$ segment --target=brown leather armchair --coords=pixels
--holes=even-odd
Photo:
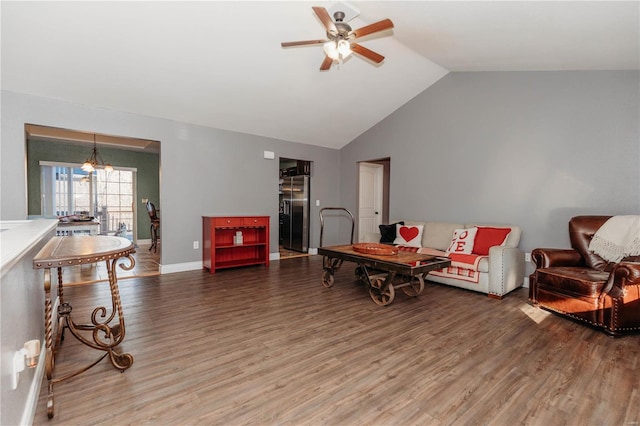
[[[569,233],[572,249],[561,249],[539,248],[532,251],[532,260],[537,268],[530,276],[530,283],[529,299],[534,305],[602,329],[611,336],[618,337],[624,333],[640,331],[640,256],[626,258],[618,263],[610,263],[588,250],[589,244],[595,233],[611,216],[576,216],[569,221]]]

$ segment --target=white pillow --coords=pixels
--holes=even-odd
[[[449,248],[445,252],[452,253],[471,254],[473,249],[475,237],[477,232],[477,227],[462,229],[455,229]]]
[[[393,243],[395,245],[402,245],[410,247],[421,247],[422,238],[423,230],[424,225],[406,225],[396,224],[396,238]]]

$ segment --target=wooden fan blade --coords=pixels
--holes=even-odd
[[[289,47],[306,45],[321,44],[325,43],[329,40],[307,40],[305,41],[284,42],[280,43],[282,47]]]
[[[351,50],[355,53],[365,57],[376,63],[380,63],[384,60],[384,56],[380,55],[377,53],[361,45],[355,43],[351,43]]]
[[[335,25],[328,12],[324,7],[320,7],[314,6],[312,8],[324,26],[327,31],[333,33],[338,33],[337,27]]]
[[[333,62],[333,60],[329,57],[325,55],[325,58],[322,63],[320,69],[322,71],[329,70]]]
[[[394,27],[394,25],[390,19],[385,19],[369,25],[368,25],[352,31],[356,38],[363,37],[370,34],[390,29]]]

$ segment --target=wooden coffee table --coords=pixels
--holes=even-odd
[[[415,297],[422,293],[424,286],[424,279],[429,271],[438,270],[450,266],[451,261],[447,258],[404,251],[391,255],[382,255],[363,253],[354,250],[353,244],[323,247],[318,248],[318,254],[323,255],[323,263],[322,284],[326,287],[331,287],[334,283],[335,272],[339,269],[344,261],[356,263],[355,276],[368,288],[371,299],[378,305],[388,305],[394,301],[396,289],[401,288],[405,294]]]

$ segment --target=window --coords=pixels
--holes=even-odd
[[[129,170],[116,170],[108,174],[103,170],[96,170],[97,179],[98,211],[102,211],[106,210],[107,214],[109,231],[115,231],[119,229],[121,223],[125,223],[128,231],[133,230],[133,172]]]

